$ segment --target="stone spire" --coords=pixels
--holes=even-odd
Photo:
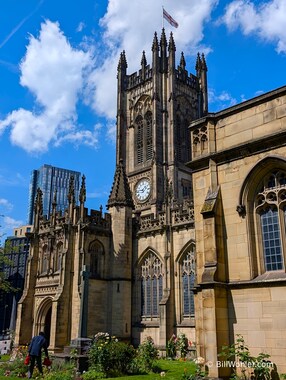
[[[161,49],[166,49],[167,45],[167,41],[165,31],[165,30],[163,27],[161,35],[160,44]]]
[[[52,209],[51,222],[52,226],[55,226],[56,224],[56,216],[57,200],[57,190],[55,189],[52,205]]]
[[[126,57],[124,49],[123,52],[121,52],[118,65],[118,71],[123,70],[121,71],[126,71],[127,67],[127,62]]]
[[[80,209],[80,218],[83,222],[84,214],[84,204],[86,200],[86,188],[85,181],[85,177],[83,174],[82,179],[82,181],[79,195]]]
[[[168,48],[169,52],[171,51],[175,51],[176,49],[175,43],[174,41],[173,34],[171,31],[170,35]]]
[[[126,206],[129,207],[134,208],[134,206],[132,196],[123,164],[122,160],[121,159],[118,166],[117,166],[112,187],[109,198],[108,202],[107,207],[108,208],[115,206],[119,206],[122,207]]]
[[[201,58],[199,53],[198,52],[197,57],[195,68],[198,76],[198,73],[200,73],[202,67],[202,63]]]
[[[75,202],[75,194],[74,181],[74,177],[72,176],[70,177],[69,186],[69,191],[67,196],[69,204],[74,204]]]
[[[36,212],[40,215],[44,214],[43,213],[43,202],[42,198],[43,194],[41,189],[39,187],[37,190],[35,203],[35,207],[34,207]]]
[[[199,53],[198,53],[197,57],[196,66],[195,66],[197,74],[197,77],[199,81],[200,94],[199,95],[199,117],[203,117],[202,116],[207,114],[208,112],[208,103],[207,82],[207,67],[205,57],[203,53],[201,57]]]
[[[147,65],[146,54],[145,56],[145,52],[143,49],[141,61],[141,66],[144,67]]]
[[[55,190],[52,204],[52,209],[55,210],[57,205],[57,190]]]
[[[85,203],[86,199],[86,189],[85,180],[86,178],[83,174],[82,179],[82,180],[79,196],[80,205],[81,204]]]
[[[152,47],[152,52],[158,52],[159,48],[159,45],[157,36],[157,32],[155,32],[154,35]]]
[[[166,73],[167,71],[167,41],[165,31],[165,30],[163,27],[160,42],[160,46],[161,64],[161,69],[163,73]]]
[[[159,73],[158,72],[160,68],[159,57],[159,45],[156,31],[154,34],[154,35],[152,47],[152,64],[153,74]]]
[[[202,53],[201,62],[201,66],[202,70],[207,71],[207,67],[204,53]]]
[[[146,76],[146,70],[147,62],[145,54],[145,51],[143,50],[141,61],[141,75],[143,80],[145,80]]]
[[[184,58],[184,54],[182,51],[181,55],[180,64],[180,68],[183,70],[185,70],[186,65],[185,56]]]
[[[40,220],[43,214],[43,202],[42,198],[43,194],[41,189],[39,187],[37,190],[35,203],[34,210],[34,231],[37,231],[39,228]]]

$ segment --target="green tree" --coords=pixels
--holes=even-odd
[[[12,249],[11,245],[9,241],[8,242],[6,241],[5,245],[0,245],[0,291],[5,292],[11,292],[18,291],[11,284],[7,278],[5,278],[5,266],[12,265],[12,262],[9,257],[9,253],[11,253]],[[2,236],[4,235],[0,235],[0,239]]]

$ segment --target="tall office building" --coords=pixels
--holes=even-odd
[[[23,292],[26,269],[26,264],[29,252],[29,234],[34,226],[28,225],[14,229],[14,234],[6,239],[4,249],[6,260],[2,264],[0,270],[4,275],[4,277],[16,291],[10,291],[6,292],[2,290],[0,292],[0,354],[4,354],[8,352],[10,348],[11,338],[11,332],[15,330],[16,314],[17,310],[16,305],[20,299]]]
[[[54,196],[56,191],[57,210],[64,211],[68,204],[67,196],[68,192],[70,177],[74,177],[75,194],[76,200],[78,197],[80,176],[80,172],[59,168],[44,164],[40,169],[32,171],[31,176],[29,194],[29,199],[28,216],[27,220],[28,224],[33,224],[34,206],[37,189],[40,188],[43,193],[43,215],[49,216],[51,212]]]

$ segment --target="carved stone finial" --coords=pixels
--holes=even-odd
[[[152,47],[152,51],[154,52],[159,50],[159,46],[158,41],[157,34],[155,31],[154,35]]]
[[[143,49],[141,61],[141,66],[145,67],[147,65],[146,54],[145,56],[145,52]]]
[[[86,200],[86,191],[85,178],[86,178],[83,174],[82,179],[82,180],[79,196],[79,200],[81,204],[85,202]]]
[[[201,72],[200,71],[202,68],[202,63],[201,58],[199,52],[197,55],[196,65],[195,68],[197,72]]]
[[[184,54],[182,51],[181,55],[180,64],[180,68],[183,70],[185,70],[186,65],[185,56],[184,58]]]
[[[70,179],[69,184],[69,188],[68,197],[67,195],[68,201],[69,203],[73,203],[74,205],[75,201],[75,195],[74,180],[74,176],[71,176]]]
[[[170,35],[169,42],[168,50],[171,51],[175,51],[176,49],[175,43],[174,41],[173,34],[171,31]]]
[[[207,67],[204,53],[202,53],[201,64],[202,70],[207,71]]]

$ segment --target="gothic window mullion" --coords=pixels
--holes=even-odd
[[[159,259],[154,256],[155,255],[150,254],[144,261],[141,267],[141,313],[143,318],[158,318],[159,312],[159,303],[162,297],[162,265]]]
[[[138,116],[136,120],[136,126],[137,124],[136,133],[136,156],[137,164],[142,164],[144,161],[144,156],[143,152],[144,148],[144,135],[143,120],[142,116]]]
[[[151,112],[148,112],[146,116],[146,134],[145,138],[146,144],[146,161],[151,160],[153,155],[153,148],[152,123],[152,116]]]
[[[276,171],[263,179],[264,186],[260,187],[260,191],[256,196],[256,209],[259,219],[259,226],[261,233],[261,240],[263,256],[263,262],[265,271],[273,271],[285,269],[285,248],[286,244],[285,237],[285,193],[285,174],[281,172]]]
[[[181,263],[182,289],[182,314],[184,318],[189,318],[194,315],[194,295],[192,289],[194,285],[195,275],[195,270],[194,255],[193,246],[192,249],[184,255],[184,257]]]

